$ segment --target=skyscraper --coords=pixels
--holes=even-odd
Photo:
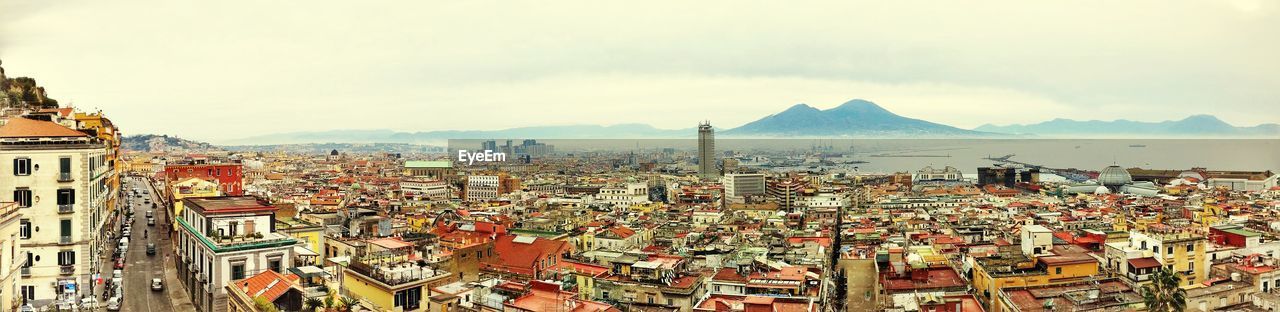
[[[716,167],[717,159],[715,155],[714,130],[708,121],[699,124],[698,131],[698,147],[699,169],[698,173],[700,177],[710,179],[719,177],[719,173]]]

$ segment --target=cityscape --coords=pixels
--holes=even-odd
[[[1280,308],[1280,70],[1280,5],[1242,0],[1219,3],[1119,4],[1102,10],[1055,3],[996,2],[1009,14],[964,5],[935,3],[825,3],[816,7],[688,4],[655,7],[589,3],[401,4],[397,9],[339,6],[120,3],[0,4],[0,259],[0,311],[392,312],[786,312],[1275,311]],[[868,49],[840,53],[794,49],[849,46]],[[1084,45],[1099,51],[1063,51],[1058,45]],[[963,19],[930,11],[949,10],[974,16]],[[866,29],[882,22],[888,39]],[[932,21],[958,30],[917,26]],[[847,15],[850,21],[809,20]]]

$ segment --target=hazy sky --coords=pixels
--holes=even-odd
[[[706,118],[721,128],[734,127],[802,102],[825,110],[855,97],[871,100],[898,114],[968,128],[987,123],[1032,123],[1054,118],[1160,120],[1181,118],[1191,114],[1213,114],[1238,126],[1280,121],[1280,0],[1038,1],[644,1],[147,1],[0,1],[0,60],[10,76],[34,76],[56,99],[86,109],[102,109],[128,133],[166,133],[215,142],[267,133],[336,129],[391,129],[395,130],[490,129],[540,125],[645,123],[664,128],[687,128]]]

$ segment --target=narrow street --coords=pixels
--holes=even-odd
[[[150,283],[154,277],[165,281],[165,265],[172,266],[172,253],[168,237],[163,234],[168,227],[167,220],[163,215],[166,209],[152,208],[152,204],[157,203],[157,199],[144,180],[136,178],[128,178],[126,191],[130,192],[128,201],[134,212],[131,237],[126,255],[123,283],[124,292],[122,310],[150,312],[155,311],[173,311],[173,306],[167,292],[169,287],[175,286],[164,282],[164,291],[153,291]],[[155,221],[155,226],[147,226],[147,212],[152,211]],[[155,255],[147,255],[146,251],[148,243],[154,243],[156,250]],[[133,190],[137,190],[143,197],[133,196]],[[150,203],[143,199],[150,199]]]

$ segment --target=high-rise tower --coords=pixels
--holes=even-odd
[[[698,130],[698,144],[699,172],[699,177],[711,179],[719,177],[719,172],[716,167],[717,161],[715,154],[714,130],[708,121],[699,123]]]

